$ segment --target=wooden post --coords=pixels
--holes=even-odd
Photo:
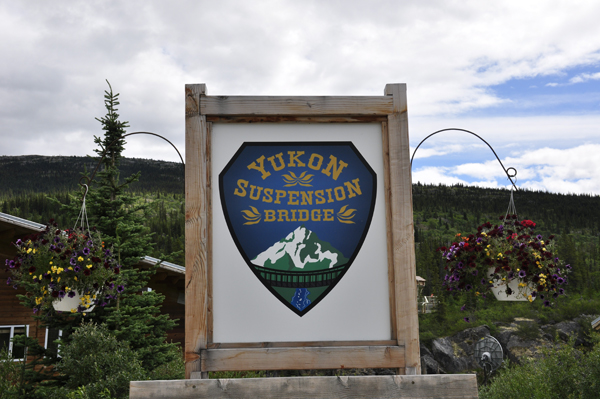
[[[418,316],[415,301],[417,297],[415,256],[414,249],[414,230],[412,208],[412,186],[409,145],[407,111],[406,84],[388,84],[385,88],[385,95],[393,97],[393,113],[388,116],[389,173],[392,221],[391,237],[393,248],[395,310],[396,314],[396,330],[398,345],[405,347],[405,374],[413,375],[421,373],[420,358]]]
[[[210,140],[208,128],[205,116],[200,115],[201,96],[206,94],[206,86],[202,84],[193,84],[185,86],[185,95],[186,113],[185,117],[186,141],[186,163],[185,167],[186,209],[185,229],[186,263],[185,305],[186,328],[185,344],[186,378],[190,378],[193,372],[201,372],[201,354],[208,346],[209,294],[210,243]],[[208,372],[201,374],[202,378],[208,378]]]

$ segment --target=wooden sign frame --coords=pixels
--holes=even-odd
[[[186,378],[207,378],[211,371],[366,368],[393,368],[400,374],[420,374],[420,363],[412,203],[412,188],[408,133],[406,84],[387,84],[383,96],[297,97],[254,96],[207,96],[206,84],[190,84],[185,86],[186,122],[186,166],[185,171],[186,193],[186,222],[185,226],[186,264],[186,331],[185,344]],[[386,341],[241,343],[221,344],[212,341],[212,193],[216,182],[211,181],[211,123],[377,123],[381,125],[383,151],[390,304],[391,339]]]

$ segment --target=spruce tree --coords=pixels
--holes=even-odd
[[[95,137],[95,143],[100,147],[94,151],[102,158],[102,170],[97,173],[97,177],[91,184],[86,201],[89,211],[90,224],[101,231],[105,245],[112,246],[122,266],[122,272],[127,282],[126,290],[117,302],[116,306],[106,307],[94,317],[107,324],[119,340],[127,341],[132,349],[138,352],[144,368],[150,371],[162,364],[172,360],[174,344],[165,343],[166,333],[177,324],[165,314],[159,314],[165,296],[145,289],[151,276],[157,269],[142,271],[135,266],[143,256],[150,253],[152,249],[150,232],[143,225],[143,217],[146,211],[146,205],[127,191],[128,186],[139,179],[139,173],[129,176],[121,182],[119,168],[121,156],[125,143],[123,136],[128,123],[120,121],[117,107],[119,94],[113,92],[109,83],[109,90],[105,92],[104,101],[107,112],[105,116],[97,119],[102,125],[105,137]]]

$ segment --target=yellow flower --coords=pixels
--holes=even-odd
[[[85,266],[89,269],[92,268],[93,265],[91,264]]]
[[[533,300],[533,299],[532,295],[530,295],[526,298],[530,301],[528,302],[532,302]]]
[[[57,282],[60,282],[60,279],[62,278],[58,277]]]
[[[54,263],[51,261],[48,263],[51,265]]]
[[[76,313],[77,311],[76,307],[75,309],[74,307],[72,310],[71,308],[71,313]]]
[[[28,248],[30,249],[27,249],[27,252],[28,254],[32,252],[32,248]]]
[[[81,262],[85,259],[83,257],[79,256],[77,259],[77,261]]]
[[[75,276],[74,275],[74,280],[77,281],[78,281],[77,277]]]

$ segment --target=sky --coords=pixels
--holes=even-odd
[[[107,79],[120,97],[120,118],[130,122],[128,132],[147,131],[165,136],[184,153],[184,84],[206,83],[209,95],[382,95],[386,83],[406,83],[411,154],[423,138],[441,129],[458,128],[476,133],[492,146],[506,167],[516,168],[518,188],[563,193],[600,195],[600,1],[549,1],[355,0],[177,1],[16,1],[0,0],[0,155],[93,155],[93,138],[103,134],[97,118],[105,115],[103,99]],[[414,155],[412,182],[508,187],[509,181],[488,145],[464,131],[445,131],[428,138]],[[178,161],[178,154],[165,142],[154,137],[129,136],[124,156]]]

